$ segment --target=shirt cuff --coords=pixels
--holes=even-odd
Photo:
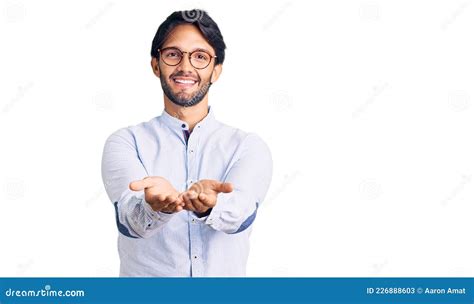
[[[206,212],[202,213],[200,213],[194,212],[194,215],[199,218],[207,217],[212,211],[213,208],[209,208]]]
[[[159,221],[164,222],[168,222],[174,215],[174,213],[167,213],[159,211],[158,212],[153,210],[151,206],[147,203],[145,199],[143,197],[142,202],[142,204],[145,212],[149,218],[151,218],[154,223]],[[149,224],[148,226],[154,226]]]

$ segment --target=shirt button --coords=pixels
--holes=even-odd
[[[193,153],[194,151],[195,150],[190,150],[190,153]]]
[[[194,218],[191,220],[193,224],[194,222],[195,224],[195,219]]]
[[[184,128],[187,126],[184,124],[182,124],[181,127]]]
[[[195,259],[197,259],[199,257],[195,255],[194,258]]]

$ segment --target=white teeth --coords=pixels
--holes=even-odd
[[[185,80],[175,79],[175,82],[185,84],[194,84],[195,82],[196,81],[190,80]]]

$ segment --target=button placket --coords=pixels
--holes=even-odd
[[[201,229],[200,225],[198,225],[198,221],[189,213],[190,221],[189,229],[190,233],[190,253],[192,272],[193,276],[202,276],[203,274],[202,248]]]
[[[189,216],[190,246],[190,253],[192,272],[192,276],[202,276],[203,274],[202,247],[202,243],[200,227],[199,223],[194,216],[190,212]],[[188,189],[193,183],[197,182],[197,173],[196,156],[195,158],[196,150],[196,143],[198,139],[199,133],[196,128],[190,135],[188,139],[186,158],[187,163]]]
[[[194,183],[197,181],[196,171],[195,166],[196,168],[195,159],[196,161],[195,155],[196,147],[195,149],[196,135],[196,131],[192,132],[188,140],[187,151],[186,155],[187,159],[187,167],[188,173],[187,171],[188,181],[188,187],[189,187]]]

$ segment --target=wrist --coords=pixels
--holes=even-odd
[[[206,211],[201,213],[195,212],[194,212],[196,216],[200,218],[203,217],[207,216],[211,213],[212,209],[213,208],[210,208]]]

